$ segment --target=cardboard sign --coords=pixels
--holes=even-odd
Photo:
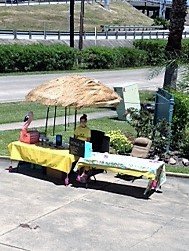
[[[70,137],[69,144],[69,153],[77,156],[87,158],[91,156],[92,150],[92,144],[90,142],[86,142],[75,138]]]

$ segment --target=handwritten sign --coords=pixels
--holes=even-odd
[[[80,140],[75,138],[70,137],[69,144],[69,153],[80,157],[84,157],[85,151],[85,141]]]
[[[69,153],[77,156],[87,158],[91,156],[92,150],[92,143],[83,141],[75,138],[70,137],[69,146]]]

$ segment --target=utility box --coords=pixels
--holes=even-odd
[[[171,125],[173,116],[174,106],[174,96],[165,90],[160,88],[159,88],[157,92],[156,93],[155,109],[154,118],[154,125],[155,125],[162,120],[166,120],[169,125],[169,142],[166,146],[167,153],[169,150],[171,138]],[[179,115],[182,116],[182,114]]]
[[[141,109],[140,102],[138,87],[138,85],[136,84],[130,84],[124,87],[114,87],[114,90],[122,99],[118,105],[117,105],[116,109],[118,116],[118,120],[126,120],[126,113],[127,109],[132,108],[139,110]]]
[[[156,124],[160,121],[164,119],[170,124],[171,124],[173,115],[174,105],[174,96],[166,91],[166,90],[159,88],[157,92],[156,93],[155,109],[154,120],[154,124]]]

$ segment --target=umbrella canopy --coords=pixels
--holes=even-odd
[[[37,102],[46,105],[51,106],[76,107],[74,108],[91,107],[115,107],[119,103],[121,99],[116,92],[111,89],[103,84],[96,80],[81,76],[77,75],[67,76],[54,79],[35,88],[29,92],[26,96],[27,101]]]

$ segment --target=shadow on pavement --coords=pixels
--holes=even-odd
[[[95,190],[103,191],[104,192],[115,193],[121,195],[130,196],[139,199],[149,199],[149,197],[153,194],[153,190],[148,196],[144,195],[145,188],[140,187],[131,185],[114,183],[106,181],[98,180],[92,180],[88,183],[87,188],[86,188],[86,184],[83,184],[76,181],[76,178],[77,174],[73,172],[72,171],[69,175],[69,180],[71,187],[76,188],[80,188]],[[45,173],[45,168],[40,166],[35,166],[35,168],[31,168],[31,164],[30,163],[22,162],[23,163],[19,163],[19,168],[15,167],[10,171],[13,173],[17,173],[35,178],[43,180],[54,183],[56,185],[65,185],[65,181],[66,175],[65,173],[61,173],[63,174],[61,178],[56,178],[48,176]],[[127,177],[129,178],[125,180],[127,181],[131,181],[131,177]],[[120,177],[115,177],[118,178]]]
[[[77,181],[72,182],[72,187],[79,188],[83,188],[87,189],[98,190],[105,192],[114,193],[121,195],[123,195],[133,197],[139,199],[149,199],[149,198],[153,193],[155,191],[151,191],[149,195],[148,193],[148,196],[144,195],[145,188],[135,186],[131,185],[121,184],[113,183],[105,181],[100,181],[96,180],[98,181],[92,181],[88,184],[87,188],[85,184],[78,183]]]
[[[47,181],[54,183],[56,185],[65,185],[65,181],[64,181],[66,177],[66,174],[63,173],[63,175],[62,179],[60,179],[52,177],[46,175],[46,171],[44,167],[36,165],[34,166],[36,167],[32,168],[30,163],[22,162],[23,163],[19,163],[19,166],[12,168],[11,173],[17,173],[23,175],[29,176],[30,177]]]

